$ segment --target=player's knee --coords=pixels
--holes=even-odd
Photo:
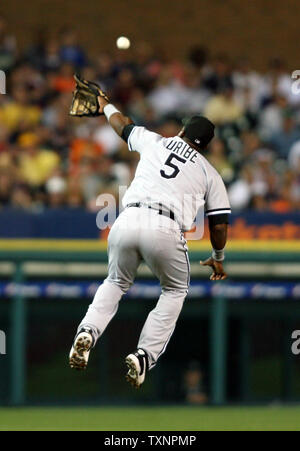
[[[166,304],[169,306],[170,310],[174,312],[174,311],[177,307],[179,311],[180,310],[185,299],[187,295],[187,290],[186,288],[178,289],[171,289],[166,287],[162,289],[162,297],[164,301],[164,302],[166,308]],[[168,302],[165,302],[167,298]]]
[[[124,279],[116,278],[117,279],[112,278],[108,278],[107,281],[112,284],[118,287],[122,292],[124,294],[128,291],[132,284],[132,282],[130,282]]]
[[[161,282],[162,293],[163,292],[168,292],[180,297],[186,297],[188,290],[189,286],[187,282],[188,281],[178,281],[172,282],[168,281],[166,282]]]
[[[182,277],[166,277],[164,276],[160,278],[160,283],[162,290],[164,290],[175,291],[179,293],[186,294],[188,290],[189,286],[189,278],[186,274]]]

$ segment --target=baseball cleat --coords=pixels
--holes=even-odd
[[[126,357],[125,362],[128,368],[128,372],[126,376],[126,380],[132,385],[136,388],[139,388],[145,379],[146,372],[148,369],[148,357],[145,351],[139,348],[138,350],[131,354]]]
[[[75,338],[70,352],[69,359],[69,363],[71,368],[79,370],[83,370],[86,369],[89,357],[90,351],[94,343],[91,329],[87,328],[82,328],[78,333]]]

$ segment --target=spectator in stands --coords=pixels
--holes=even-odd
[[[271,135],[270,140],[271,144],[278,153],[279,156],[286,159],[288,155],[291,148],[296,141],[300,140],[300,130],[295,121],[293,113],[291,110],[287,109],[283,114],[283,121],[281,130],[279,130]]]
[[[200,405],[207,403],[208,399],[207,395],[204,390],[203,385],[203,373],[198,362],[196,361],[191,361],[189,364],[187,369],[184,374],[184,383],[185,399],[188,404]]]
[[[1,207],[10,205],[11,196],[11,192],[13,185],[13,177],[11,172],[8,172],[5,168],[1,168],[0,171],[0,205]]]
[[[7,71],[12,68],[16,60],[17,55],[16,38],[12,35],[8,33],[7,28],[8,30],[6,19],[1,13],[0,18],[0,68],[5,71]]]
[[[73,74],[78,68],[85,77],[100,82],[114,100],[133,117],[137,124],[142,124],[166,136],[177,134],[180,127],[179,118],[199,112],[208,115],[217,125],[216,136],[207,155],[212,164],[220,171],[227,184],[233,209],[241,211],[248,208],[263,210],[285,211],[299,208],[299,184],[300,100],[290,94],[291,78],[284,62],[277,58],[271,60],[267,73],[258,73],[247,59],[241,58],[234,67],[226,54],[210,58],[208,49],[197,46],[189,50],[187,60],[172,61],[161,47],[155,50],[146,42],[137,43],[131,52],[116,51],[115,55],[101,52],[94,59],[80,46],[75,30],[68,28],[57,36],[38,31],[32,44],[23,52],[18,52],[15,39],[8,31],[5,19],[0,16],[0,68],[10,67],[8,76],[9,94],[0,97],[0,205],[18,208],[23,204],[26,209],[41,209],[49,205],[92,209],[96,208],[95,199],[100,192],[112,192],[118,196],[118,185],[129,185],[138,157],[129,152],[124,142],[115,134],[102,117],[85,119],[71,118],[68,113],[74,84]]]
[[[207,72],[204,76],[203,81],[204,87],[210,91],[211,93],[216,94],[220,93],[226,85],[232,85],[232,76],[231,65],[228,56],[225,54],[219,54],[214,58],[212,62],[212,67],[208,68]]]
[[[46,185],[46,190],[48,202],[48,206],[51,208],[57,208],[65,206],[66,201],[66,197],[67,185],[65,179],[62,177],[57,175],[52,177],[51,177],[47,180]]]
[[[42,60],[42,68],[43,72],[47,73],[48,72],[54,72],[58,70],[61,65],[62,61],[59,49],[59,42],[56,38],[52,38],[47,41],[45,45],[45,49]]]
[[[250,166],[244,166],[236,180],[231,184],[228,190],[228,194],[232,210],[235,211],[240,211],[249,207],[252,196],[252,192],[251,187],[253,181],[253,177],[252,170]]]
[[[288,103],[285,97],[279,95],[275,95],[270,103],[263,109],[259,113],[259,132],[263,139],[267,141],[270,140],[273,135],[276,135],[277,132],[283,128],[283,123],[284,113],[288,107]]]
[[[210,149],[207,155],[209,162],[215,167],[222,177],[225,183],[230,183],[234,176],[234,172],[233,168],[228,159],[226,155],[226,152],[224,144],[219,138],[215,138],[210,145]]]
[[[148,101],[155,112],[158,116],[162,116],[171,113],[178,113],[178,111],[181,111],[186,102],[186,90],[182,84],[172,76],[172,68],[169,66],[165,66],[162,70],[158,79],[155,87],[148,97]]]
[[[40,108],[36,106],[31,104],[30,99],[30,93],[26,89],[24,85],[17,85],[13,87],[12,94],[12,98],[3,103],[0,108],[0,120],[2,124],[8,128],[10,132],[15,132],[30,128],[38,124],[41,116],[41,112]]]
[[[37,135],[33,133],[24,133],[19,137],[18,142],[20,149],[18,158],[19,178],[33,187],[39,187],[45,183],[48,178],[59,165],[60,160],[57,154],[52,151],[40,148]]]
[[[58,73],[52,80],[52,87],[55,91],[60,92],[72,92],[75,88],[74,72],[75,72],[74,66],[69,63],[64,63],[60,68],[59,72]]]
[[[68,63],[74,66],[79,69],[85,66],[87,62],[87,58],[85,53],[79,44],[77,34],[75,30],[71,28],[65,28],[61,33],[61,42],[60,55],[61,59],[64,63]]]
[[[32,196],[31,191],[28,185],[24,184],[17,184],[12,188],[11,195],[11,207],[15,209],[24,210],[33,210],[33,200]]]
[[[83,194],[79,183],[77,179],[73,178],[68,179],[68,184],[66,196],[66,207],[72,208],[84,208],[85,204]]]
[[[238,120],[242,116],[243,112],[242,106],[238,104],[234,97],[234,87],[232,81],[228,79],[219,84],[219,92],[208,101],[204,110],[204,115],[208,117],[214,124],[220,125],[233,122]]]
[[[298,141],[296,141],[291,148],[288,157],[288,162],[291,169],[297,171],[299,174],[300,172],[300,140]]]
[[[233,73],[233,81],[235,88],[237,98],[242,105],[250,111],[254,113],[258,112],[261,106],[262,96],[262,77],[251,67],[250,62],[247,58],[241,58],[238,62],[236,68]]]

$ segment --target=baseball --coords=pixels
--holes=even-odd
[[[130,46],[130,40],[126,37],[122,36],[117,39],[116,44],[119,49],[128,49]]]

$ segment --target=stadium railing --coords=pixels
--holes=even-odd
[[[93,240],[0,240],[0,263],[2,270],[2,280],[0,286],[0,298],[10,298],[10,310],[11,332],[9,352],[11,353],[10,365],[9,404],[18,405],[26,403],[26,302],[28,298],[41,295],[54,298],[67,297],[66,287],[73,288],[73,296],[89,298],[96,287],[95,282],[100,281],[105,277],[107,259],[106,250],[106,242]],[[228,338],[228,300],[258,299],[277,300],[300,300],[300,284],[296,281],[300,274],[300,244],[294,241],[278,242],[254,242],[241,241],[229,243],[227,253],[227,268],[231,277],[228,281],[214,284],[206,280],[208,275],[198,264],[199,260],[205,258],[210,249],[210,244],[205,241],[197,243],[191,242],[189,246],[192,272],[191,298],[210,298],[210,355],[211,393],[210,402],[217,405],[226,403],[227,363],[226,357]],[[154,298],[159,295],[159,288],[156,284],[149,292],[149,281],[142,282],[138,279],[135,289],[127,296],[132,297],[146,297]],[[241,363],[241,373],[245,381],[247,380],[247,327],[241,329],[240,341],[241,351],[244,356]],[[285,385],[289,387],[290,360],[287,356],[285,363]],[[300,318],[300,303],[296,303],[292,312],[283,312],[288,316]],[[40,278],[44,274],[54,279],[50,281],[39,280],[32,283],[27,277],[34,274]],[[79,280],[75,282],[61,281],[64,271]],[[148,270],[142,265],[139,276],[150,278]],[[83,281],[85,274],[94,277],[94,283]],[[60,276],[60,281],[56,282],[53,291],[53,281],[58,272]],[[247,392],[247,382],[242,382],[245,392]],[[271,316],[275,312],[270,310],[265,313]],[[278,309],[277,314],[282,316],[282,310]]]

